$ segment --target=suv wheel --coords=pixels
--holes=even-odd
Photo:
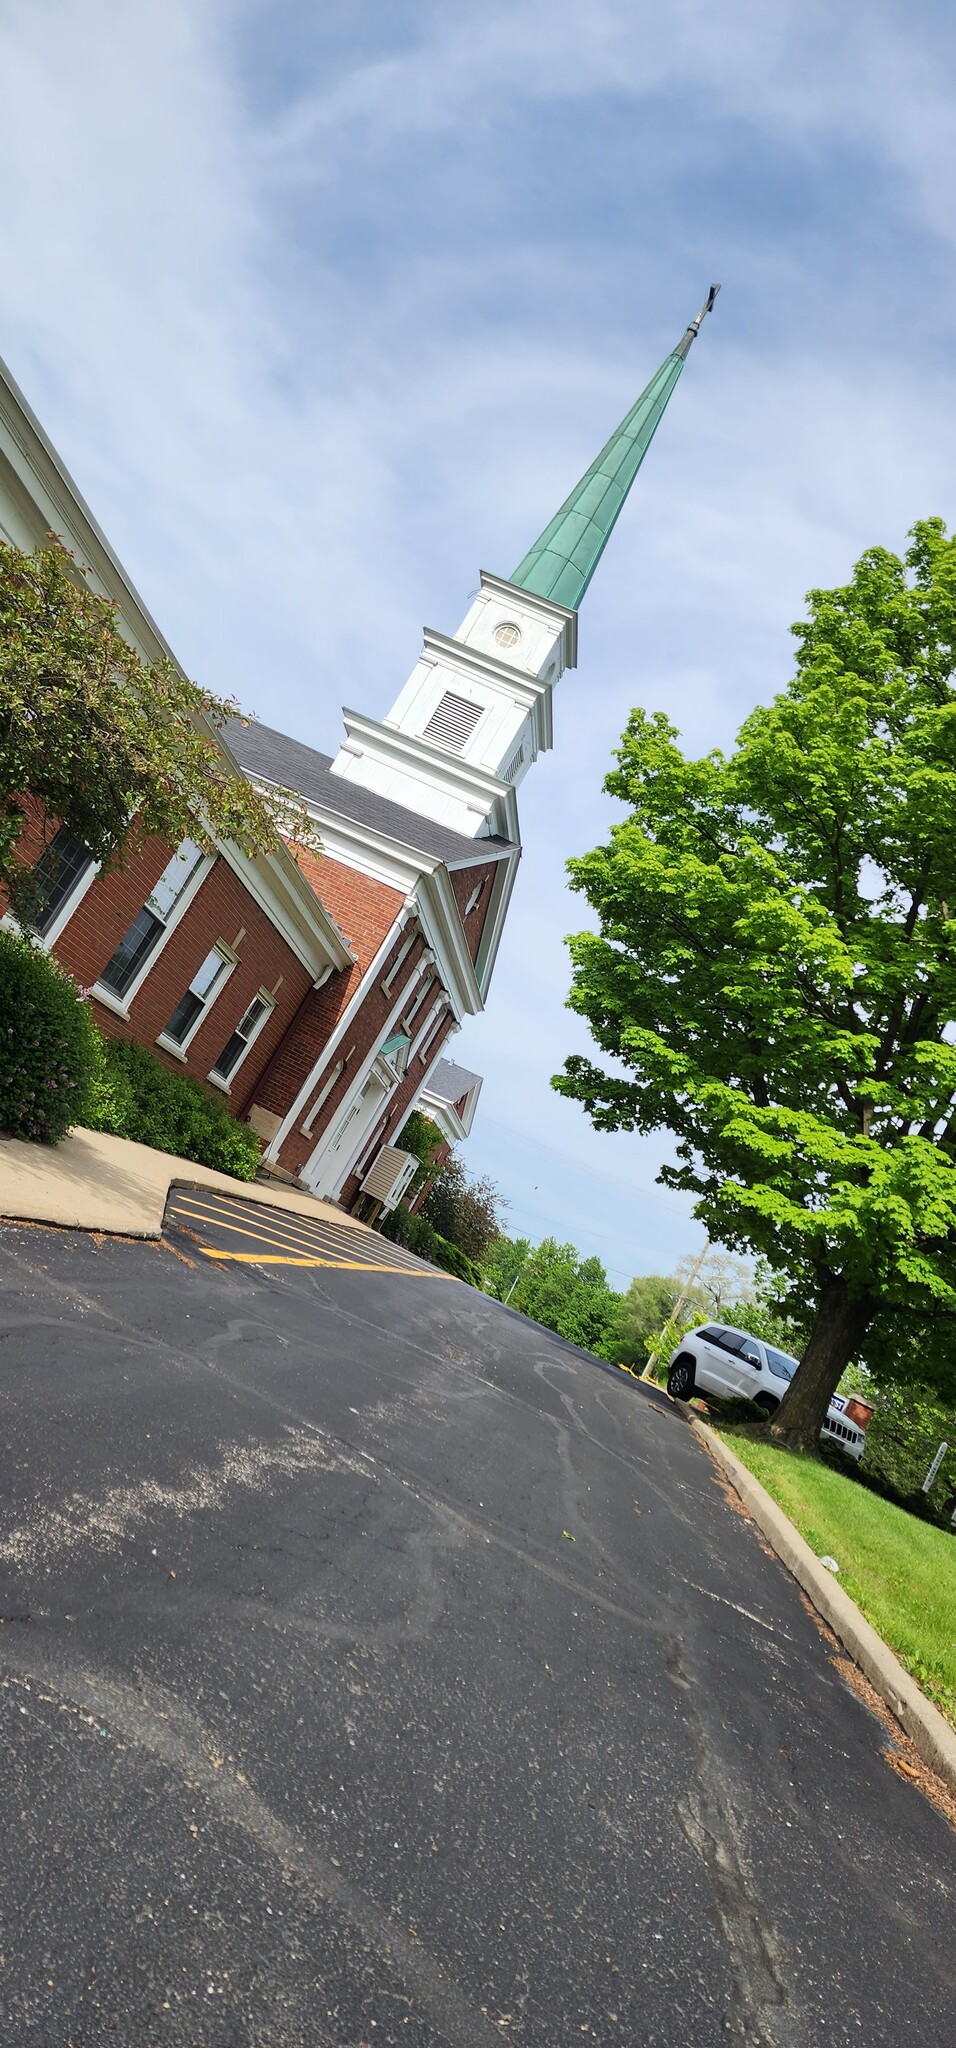
[[[771,1394],[764,1392],[757,1396],[754,1405],[760,1408],[768,1418],[774,1415],[780,1405],[779,1400]]]
[[[673,1363],[668,1373],[667,1386],[668,1394],[675,1399],[689,1401],[694,1393],[695,1383],[695,1367],[693,1358],[688,1354],[681,1354]]]

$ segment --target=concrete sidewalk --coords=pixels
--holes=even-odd
[[[75,1128],[54,1148],[0,1136],[0,1219],[45,1223],[138,1238],[157,1238],[161,1233],[170,1186],[203,1187],[315,1219],[323,1216],[361,1231],[367,1229],[337,1207],[301,1191],[248,1182],[116,1136]]]

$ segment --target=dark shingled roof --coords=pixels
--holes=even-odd
[[[436,1095],[440,1100],[454,1104],[470,1093],[476,1084],[480,1086],[484,1078],[444,1058],[438,1061],[426,1084],[426,1092]]]
[[[321,808],[364,825],[381,836],[454,867],[502,856],[516,849],[506,840],[497,836],[468,837],[439,822],[423,816],[347,778],[331,773],[331,757],[262,724],[235,719],[228,722],[223,736],[245,773],[293,790]]]

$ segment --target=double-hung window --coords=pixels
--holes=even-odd
[[[130,992],[173,921],[186,893],[206,858],[202,848],[187,837],[181,844],[156,883],[146,903],[134,919],[109,962],[99,975],[99,983],[121,1000]]]
[[[274,1001],[265,991],[260,991],[253,999],[223,1048],[211,1071],[210,1078],[222,1084],[227,1084],[240,1065],[274,1009]]]
[[[234,957],[218,944],[211,949],[176,1006],[160,1037],[160,1043],[166,1042],[181,1051],[187,1046],[197,1031],[205,1013],[219,994],[235,963]]]
[[[61,826],[34,866],[33,877],[37,892],[37,912],[35,927],[40,937],[46,937],[66,905],[95,864],[86,846],[65,827]]]

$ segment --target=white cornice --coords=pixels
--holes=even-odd
[[[484,923],[475,966],[476,974],[484,1002],[489,987],[517,874],[518,856],[514,855],[508,861],[503,861],[493,883],[491,903]]]
[[[550,683],[475,646],[426,627],[424,631],[423,644],[425,653],[440,656],[442,663],[462,673],[479,674],[484,681],[499,689],[508,699],[517,701],[530,709],[538,697],[550,690]]]
[[[440,867],[423,879],[418,896],[419,920],[427,942],[436,956],[436,963],[457,1020],[464,1015],[478,1014],[483,1008],[482,993],[468,947],[459,909],[446,868]]]
[[[118,603],[121,629],[145,661],[169,660],[180,674],[184,672],[72,479],[6,367],[0,361],[0,452],[5,455],[27,503],[39,517],[38,540],[50,531],[60,534],[82,567],[90,568],[89,582]],[[272,852],[249,859],[235,847],[217,840],[218,849],[309,971],[348,965],[353,957],[329,915],[317,901],[288,849],[278,836]],[[237,778],[243,774],[220,733],[205,720],[199,720],[203,732],[212,739]]]
[[[504,786],[496,776],[419,735],[406,733],[393,726],[383,724],[347,707],[342,710],[348,738],[346,750],[356,752],[356,743],[374,754],[399,761],[408,771],[434,786],[436,782],[455,793],[479,816],[484,817]]]
[[[578,615],[576,611],[482,570],[480,574],[480,587],[499,597],[513,599],[516,604],[526,607],[562,630],[562,662],[564,668],[573,669],[577,664],[577,629]]]
[[[283,859],[269,852],[248,856],[234,843],[215,840],[217,850],[274,927],[314,978],[330,967],[343,969],[353,964],[357,956],[286,848]]]

